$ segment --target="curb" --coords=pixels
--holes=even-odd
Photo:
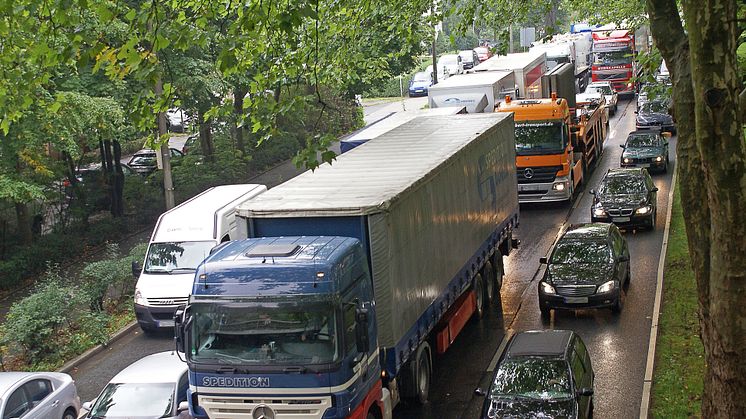
[[[56,371],[68,374],[80,365],[105,349],[138,327],[137,321],[135,320],[125,326],[113,334],[107,343],[98,345],[91,348],[82,354],[66,363]]]
[[[668,243],[673,206],[673,200],[677,179],[677,172],[675,169],[671,182],[671,188],[669,194],[669,209],[666,218],[666,222],[658,268],[656,291],[650,333],[649,343],[643,387],[643,391],[640,409],[640,419],[647,419],[649,415],[650,401],[651,396],[658,328],[662,296],[664,273],[665,262]]]

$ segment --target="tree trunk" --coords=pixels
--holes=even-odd
[[[202,153],[206,160],[212,162],[214,161],[214,147],[211,130],[211,119],[204,121],[204,112],[198,111],[200,145]]]
[[[113,160],[114,166],[111,179],[112,181],[110,189],[111,190],[110,199],[111,206],[110,210],[113,217],[122,217],[124,214],[123,193],[124,183],[125,179],[121,164],[121,147],[119,141],[115,140],[113,142]]]
[[[22,245],[31,245],[33,241],[33,235],[31,223],[31,218],[29,214],[27,203],[15,202],[15,209],[17,222],[18,226],[17,226]]]
[[[247,93],[246,89],[240,87],[236,87],[233,92],[234,96],[233,106],[234,116],[236,120],[234,128],[234,137],[236,148],[244,154],[246,151],[244,137],[243,119],[244,117],[244,97]]]
[[[738,95],[742,88],[738,75],[736,54],[738,29],[736,16],[737,6],[734,0],[687,0],[683,3],[691,50],[691,61],[693,88],[695,103],[696,139],[700,153],[707,190],[707,201],[710,209],[709,266],[709,320],[703,324],[703,330],[707,367],[705,378],[705,392],[702,402],[702,416],[708,418],[726,418],[741,417],[746,409],[746,363],[742,362],[746,355],[746,282],[746,237],[746,147],[744,143]]]

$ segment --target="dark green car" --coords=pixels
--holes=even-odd
[[[662,172],[667,172],[669,163],[668,139],[658,130],[638,130],[630,133],[624,145],[619,145],[624,149],[620,161],[621,167],[625,168],[629,167],[646,168],[651,171],[656,170]]]

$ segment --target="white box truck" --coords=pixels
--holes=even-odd
[[[489,71],[476,73],[453,76],[431,87],[428,92],[428,103],[430,108],[466,107],[467,113],[486,113],[493,112],[495,108],[506,95],[515,95],[515,79],[513,71]]]
[[[474,72],[495,71],[512,71],[514,74],[518,98],[541,98],[542,91],[541,86],[541,77],[547,70],[546,57],[546,53],[534,51],[530,52],[508,54],[504,56],[495,56],[485,61],[474,68]]]
[[[173,318],[177,308],[186,304],[191,291],[196,268],[209,254],[212,248],[220,243],[245,237],[239,237],[240,230],[236,225],[236,207],[267,190],[266,186],[255,184],[236,184],[212,187],[166,212],[160,216],[153,231],[143,265],[133,261],[133,275],[138,276],[135,293],[134,304],[137,321],[144,332],[151,332],[159,329],[173,327]]]

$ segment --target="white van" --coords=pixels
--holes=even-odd
[[[238,184],[213,187],[161,215],[152,234],[143,266],[133,262],[133,274],[139,275],[135,291],[134,304],[136,316],[140,326],[144,332],[151,332],[161,328],[174,327],[173,317],[177,308],[186,303],[191,292],[196,268],[209,254],[212,248],[220,243],[246,237],[239,237],[236,226],[235,207],[267,190],[266,186],[254,184]]]

